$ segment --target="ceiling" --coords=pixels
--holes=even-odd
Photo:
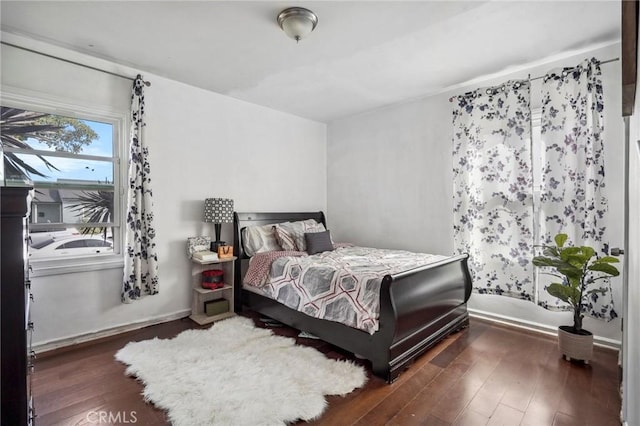
[[[0,2],[2,31],[27,36],[253,103],[322,122],[326,122],[383,106],[431,94],[473,79],[554,55],[620,39],[621,1],[548,1],[536,2],[514,1],[301,1],[294,3],[287,1],[4,1]],[[297,44],[279,29],[276,22],[277,13],[289,6],[302,6],[312,10],[320,17],[316,31]]]

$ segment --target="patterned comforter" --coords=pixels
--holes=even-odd
[[[416,253],[406,251],[356,247],[342,247],[335,250],[309,256],[302,252],[272,252],[256,254],[251,260],[244,283],[260,288],[262,293],[290,307],[313,317],[339,322],[372,334],[378,330],[379,307],[379,295],[382,278],[386,275],[402,272],[442,260],[445,256]]]

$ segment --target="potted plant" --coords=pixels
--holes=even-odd
[[[568,236],[562,233],[555,236],[555,246],[542,245],[542,255],[534,257],[533,264],[538,267],[543,267],[553,271],[544,273],[560,278],[562,282],[555,282],[546,287],[546,291],[551,295],[569,304],[573,312],[573,326],[560,326],[558,330],[558,343],[560,352],[568,359],[584,360],[587,364],[592,357],[593,341],[592,333],[582,328],[583,311],[588,300],[595,292],[603,295],[608,291],[607,287],[596,285],[598,281],[619,275],[618,269],[612,264],[620,262],[616,257],[608,256],[598,257],[595,250],[588,246],[565,246]]]

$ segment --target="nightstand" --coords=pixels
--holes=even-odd
[[[236,257],[232,257],[227,259],[220,259],[212,261],[200,261],[196,259],[192,259],[191,278],[193,295],[192,296],[192,313],[190,317],[192,320],[201,325],[208,324],[218,320],[224,319],[235,315],[234,310],[234,293],[233,289],[234,281],[234,274],[235,270],[234,265]],[[210,269],[220,269],[224,271],[224,287],[213,290],[202,288],[201,283],[202,279],[201,272]],[[229,304],[229,311],[216,315],[208,316],[205,312],[205,302],[211,301],[218,299],[226,299]]]

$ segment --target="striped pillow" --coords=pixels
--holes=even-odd
[[[312,219],[309,219],[304,221],[291,222],[287,222],[275,225],[274,228],[276,239],[284,251],[285,250],[289,250],[306,251],[306,246],[305,233],[324,232],[325,228],[323,224],[319,223]]]
[[[297,247],[295,243],[295,239],[291,231],[286,226],[290,222],[285,222],[287,223],[278,224],[273,227],[276,239],[282,250],[287,251],[297,251]]]

